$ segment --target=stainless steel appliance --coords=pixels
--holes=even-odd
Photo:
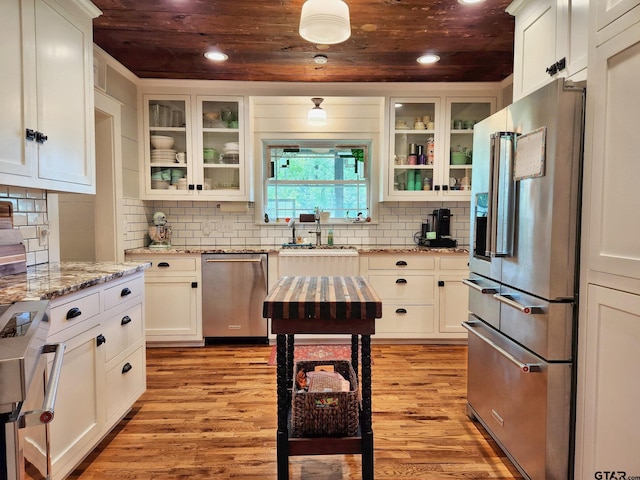
[[[267,342],[267,322],[262,316],[262,305],[267,293],[267,254],[223,253],[225,254],[203,254],[202,259],[203,301],[203,334],[206,339],[235,337],[247,340]]]
[[[574,395],[576,349],[579,227],[584,103],[585,90],[559,79],[477,124],[474,132],[470,270],[469,319],[463,324],[469,332],[468,359],[468,412],[470,417],[479,421],[498,443],[525,477],[535,480],[564,480],[572,478]]]
[[[56,393],[61,370],[65,345],[61,344],[50,345],[46,344],[47,334],[49,326],[47,301],[32,301],[28,302],[17,302],[8,306],[0,306],[0,480],[24,480],[24,461],[21,440],[20,429],[31,426],[42,425],[46,428],[48,423],[53,419]],[[45,354],[55,352],[53,364],[45,391],[44,384]],[[34,402],[43,399],[43,405],[39,408],[29,409]],[[47,443],[47,457],[48,479],[50,470],[50,455]]]

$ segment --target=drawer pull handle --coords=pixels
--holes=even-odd
[[[498,293],[497,289],[495,288],[487,287],[483,287],[476,282],[475,280],[469,279],[463,279],[462,282],[465,285],[483,294],[490,294],[492,295]]]
[[[407,262],[402,260],[396,262],[396,266],[407,266]]]
[[[128,316],[124,316],[121,321],[121,325],[123,326],[128,324],[131,323],[132,319]]]
[[[69,320],[77,317],[81,315],[83,315],[82,314],[81,310],[77,307],[73,307],[68,311],[66,315],[66,319]]]
[[[105,336],[101,334],[96,337],[96,344],[98,347],[105,343],[106,343],[106,338],[104,337]]]
[[[159,264],[158,262],[158,267],[161,268],[165,268],[170,267],[170,264],[167,262],[160,262]]]
[[[471,333],[486,343],[504,357],[519,368],[522,373],[532,373],[541,371],[540,365],[522,362],[505,350],[500,347],[488,338],[473,329],[479,324],[479,321],[469,321],[467,322],[462,322],[462,326]]]
[[[403,308],[399,308],[395,310],[396,314],[406,314],[407,312],[407,310]]]
[[[395,283],[398,284],[406,284],[408,283],[406,279],[402,278],[398,278],[400,279],[397,279]]]
[[[126,287],[121,290],[121,297],[125,297],[131,294],[133,292],[127,287]]]
[[[122,370],[122,374],[124,374],[128,372],[133,368],[131,364],[127,362],[123,367]]]

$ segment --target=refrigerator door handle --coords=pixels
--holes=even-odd
[[[490,226],[487,233],[489,249],[488,255],[492,257],[503,257],[512,255],[514,227],[515,201],[514,197],[515,183],[513,179],[513,160],[515,148],[515,138],[517,134],[512,132],[496,132],[492,137],[489,198],[490,196],[488,218],[487,222]]]
[[[484,287],[478,284],[477,282],[472,279],[463,279],[462,282],[465,285],[483,294],[495,294],[499,291],[495,288],[488,287]]]
[[[522,362],[488,338],[476,331],[474,327],[480,324],[480,321],[466,321],[462,322],[462,326],[471,333],[486,343],[497,352],[519,368],[522,373],[533,373],[542,371],[539,364],[525,363]]]
[[[495,299],[504,304],[516,309],[521,312],[525,314],[538,314],[543,313],[543,308],[538,306],[523,305],[516,300],[512,297],[508,295],[502,295],[497,293],[493,295]]]

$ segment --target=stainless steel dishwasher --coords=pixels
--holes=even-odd
[[[203,254],[202,259],[203,307],[202,311],[203,323],[203,336],[209,341],[216,338],[239,338],[256,341],[267,341],[267,322],[262,315],[263,302],[267,292],[267,254],[225,253],[223,254]]]

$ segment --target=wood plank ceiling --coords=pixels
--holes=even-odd
[[[514,20],[505,10],[511,0],[488,0],[476,5],[462,5],[456,0],[346,0],[350,10],[352,34],[348,41],[335,45],[312,45],[298,35],[299,16],[304,0],[92,0],[104,13],[94,21],[94,42],[141,78],[229,80],[296,82],[443,82],[500,81],[512,73]],[[226,62],[216,64],[203,57],[204,52],[213,49],[222,51],[230,57]],[[425,53],[435,53],[442,58],[436,65],[419,65],[415,59]],[[317,64],[313,57],[320,54],[329,60],[324,64]]]

